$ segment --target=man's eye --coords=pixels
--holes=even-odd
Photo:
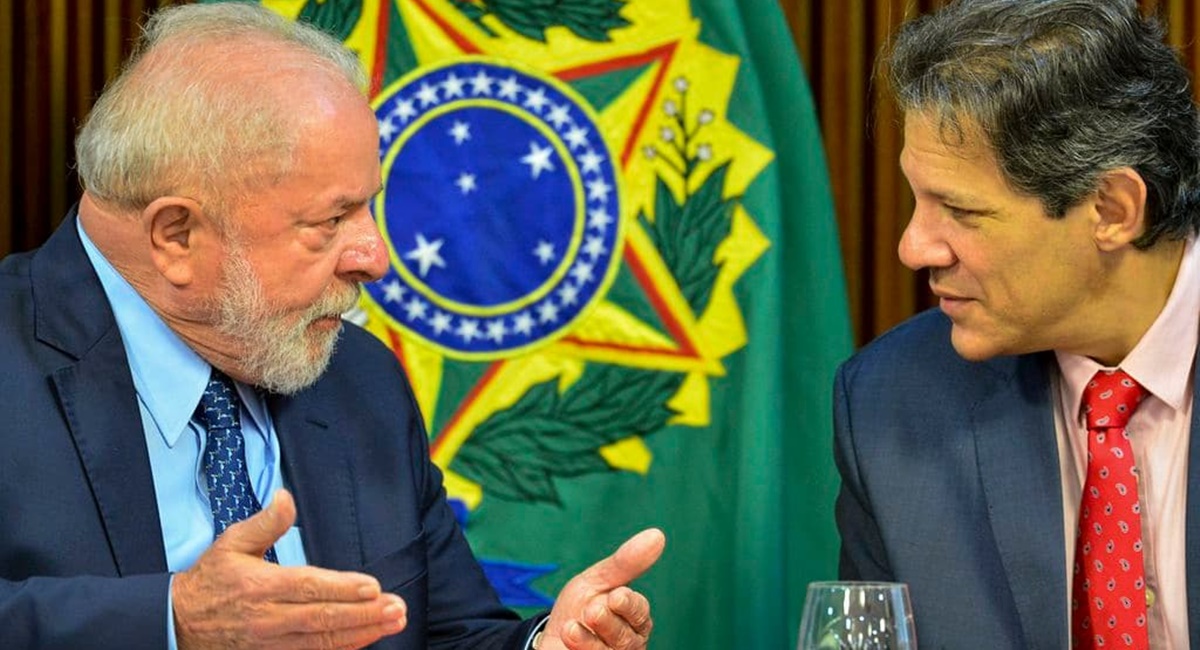
[[[977,215],[978,211],[947,205],[946,209],[954,219],[959,220],[965,219]]]

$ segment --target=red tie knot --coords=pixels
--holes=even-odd
[[[1086,386],[1083,395],[1083,401],[1088,430],[1115,428],[1124,428],[1134,411],[1146,395],[1146,390],[1126,373],[1119,370],[1099,370]]]

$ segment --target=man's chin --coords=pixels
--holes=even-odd
[[[984,361],[1006,353],[1003,349],[993,340],[976,331],[972,331],[958,324],[953,324],[951,332],[951,343],[957,354],[966,360],[974,362]]]
[[[291,343],[274,349],[267,358],[259,357],[256,385],[272,393],[287,395],[293,395],[315,384],[327,370],[335,350],[342,326],[340,318],[322,319],[309,322],[302,340],[291,339]]]
[[[329,365],[335,350],[343,324],[339,318],[333,324],[320,324],[318,330],[310,332],[308,339],[310,365],[321,370],[317,374],[318,378]]]

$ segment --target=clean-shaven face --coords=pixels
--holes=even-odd
[[[1096,222],[1090,217],[1093,207],[1087,199],[1058,219],[1048,216],[1040,200],[1014,190],[1005,182],[992,152],[968,123],[960,142],[951,133],[952,145],[944,140],[937,121],[917,112],[906,117],[901,166],[915,196],[915,210],[898,246],[900,259],[909,269],[929,269],[931,290],[939,299],[941,309],[953,323],[951,341],[959,355],[972,360],[1072,346],[1075,341],[1088,338],[1087,328],[1104,327],[1085,318],[1088,308],[1105,289],[1103,272],[1092,235]]]

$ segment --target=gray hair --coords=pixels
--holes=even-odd
[[[1163,42],[1163,30],[1158,20],[1141,16],[1134,0],[958,0],[937,13],[920,17],[902,26],[884,61],[886,78],[903,113],[925,113],[939,122],[943,139],[965,137],[965,128],[977,128],[992,148],[1006,181],[1017,190],[1041,200],[1050,216],[1060,217],[1094,191],[1104,172],[1128,166],[1140,173],[1147,186],[1146,231],[1134,244],[1146,249],[1160,238],[1179,240],[1200,230],[1200,126],[1188,76],[1176,53]]]
[[[130,59],[101,95],[78,134],[76,146],[78,172],[85,189],[96,198],[127,210],[140,210],[159,197],[196,191],[212,202],[211,209],[219,215],[225,213],[225,201],[264,179],[277,179],[291,170],[296,142],[295,128],[305,108],[291,105],[268,82],[280,72],[302,70],[346,82],[362,93],[366,78],[357,57],[333,37],[309,25],[290,21],[254,3],[185,4],[161,9],[149,19]]]

